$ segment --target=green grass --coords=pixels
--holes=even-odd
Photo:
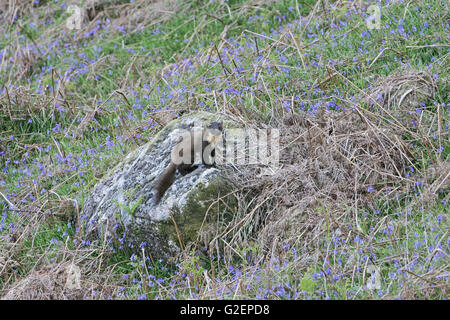
[[[377,78],[390,74],[406,64],[424,70],[432,63],[431,72],[437,75],[438,89],[435,100],[426,109],[433,113],[441,112],[443,124],[448,124],[448,79],[448,46],[432,47],[432,43],[447,43],[448,8],[440,1],[383,6],[382,26],[389,25],[390,29],[372,30],[368,36],[362,15],[346,15],[349,8],[341,7],[327,11],[325,16],[320,6],[306,29],[292,24],[299,13],[304,17],[313,10],[316,1],[308,0],[296,11],[296,1],[278,1],[274,4],[245,8],[246,1],[229,1],[224,4],[217,1],[191,1],[187,10],[180,9],[161,23],[123,34],[109,25],[109,31],[100,29],[93,35],[79,40],[74,48],[68,35],[60,37],[67,17],[59,6],[50,1],[34,9],[41,19],[52,14],[52,25],[31,27],[29,16],[19,17],[21,27],[16,23],[9,29],[0,29],[0,35],[7,32],[9,37],[0,37],[0,49],[42,43],[44,53],[37,54],[28,83],[27,77],[15,78],[23,68],[18,63],[0,72],[0,83],[7,85],[11,96],[13,86],[24,86],[28,91],[12,99],[2,98],[0,113],[0,150],[6,153],[0,160],[0,167],[8,166],[8,170],[0,173],[0,193],[14,195],[32,194],[37,202],[68,200],[77,202],[80,209],[93,186],[130,151],[150,140],[160,128],[152,119],[153,115],[166,108],[173,112],[207,108],[217,112],[224,106],[216,104],[211,92],[222,92],[231,88],[244,92],[228,100],[241,111],[246,119],[267,121],[284,100],[296,96],[295,107],[308,100],[308,108],[313,109],[315,103],[345,106],[343,99],[356,96]],[[413,298],[439,299],[445,297],[444,289],[428,290],[434,285],[409,273],[407,282],[404,270],[394,277],[400,265],[406,268],[415,254],[425,261],[430,255],[425,245],[415,248],[419,239],[433,235],[440,239],[448,228],[448,207],[443,193],[430,208],[407,207],[416,197],[413,192],[410,197],[398,201],[390,199],[380,200],[380,214],[366,213],[360,222],[363,233],[370,239],[374,227],[382,221],[387,226],[393,225],[397,241],[389,234],[362,247],[349,245],[344,249],[362,255],[374,254],[387,260],[380,266],[383,283],[390,283],[389,297],[401,296],[410,291]],[[258,289],[273,283],[283,283],[283,288],[300,287],[304,292],[299,298],[324,298],[323,291],[332,298],[379,299],[378,292],[359,290],[365,284],[361,271],[352,276],[337,261],[329,264],[344,275],[336,281],[321,281],[312,280],[313,275],[324,270],[323,265],[315,264],[297,270],[296,256],[287,254],[281,271],[260,269],[261,283],[248,276],[243,281],[250,288],[242,291],[240,298],[280,297],[274,293],[263,294]],[[26,275],[43,254],[60,259],[60,246],[53,239],[63,243],[70,238],[69,251],[77,247],[72,240],[79,236],[72,225],[53,219],[40,219],[40,224],[16,255],[21,264],[13,268],[21,277]],[[175,271],[148,261],[130,261],[131,251],[118,251],[109,255],[105,265],[114,266],[115,275],[130,275],[122,280],[128,299],[147,293],[147,298],[168,298],[172,295],[156,285],[149,287],[139,282],[151,275],[158,279],[175,277]],[[232,261],[210,260],[190,254],[182,266],[198,287],[200,297],[206,282],[202,271],[212,272],[224,281],[233,277],[228,268],[230,264],[250,271],[250,265],[237,254]],[[415,164],[421,172],[430,167],[429,161],[436,161],[437,153],[430,154],[421,141],[411,135],[417,158]],[[218,60],[213,64],[199,63],[194,58],[209,54],[216,56],[215,45],[222,43],[221,34],[225,30],[228,43],[220,49],[222,59],[235,59],[226,62],[226,69]],[[162,75],[163,68],[170,64],[179,64],[190,57],[195,68],[183,73],[176,79]],[[9,213],[3,214],[1,235],[7,237],[12,223],[25,227],[27,219]],[[81,72],[80,76],[64,82],[60,80],[68,69],[73,67],[73,57],[80,59],[72,73]],[[260,55],[268,61],[267,65],[253,66],[258,54],[245,43],[257,44]],[[438,156],[442,162],[448,161],[449,147],[448,136],[442,140],[443,150]],[[389,31],[398,29],[401,23],[405,31],[417,34],[406,39]],[[191,290],[184,289],[173,295],[178,298],[190,297]],[[331,21],[336,24],[345,23],[331,38]],[[52,173],[51,177],[40,176],[39,164]],[[325,250],[333,237],[329,236],[320,243],[320,249]],[[0,212],[8,212],[6,202],[0,196]],[[337,71],[344,77],[334,76],[323,84],[317,84]],[[264,81],[264,88],[253,76],[254,69]],[[226,54],[224,50],[237,50],[241,45],[243,49],[236,55]],[[432,264],[434,268],[446,268],[445,260]],[[0,277],[0,288],[6,285],[11,277]],[[55,89],[60,85],[64,89],[55,102]],[[24,118],[16,121],[8,111],[11,103],[12,112]],[[274,30],[282,30],[272,40],[267,38]],[[250,249],[256,257],[262,251],[256,246]],[[436,224],[429,224],[441,214],[443,221]],[[236,71],[229,73],[237,65],[244,70],[241,75]],[[61,156],[73,155],[69,161],[58,161]],[[162,93],[182,91],[168,98]],[[61,43],[49,49],[49,44],[58,39]],[[449,248],[445,238],[441,242],[445,250]],[[412,212],[408,215],[395,215],[405,210]],[[44,205],[42,210],[52,211],[50,206]],[[233,292],[223,296],[233,299]],[[297,42],[291,40],[288,28]],[[51,66],[54,72],[43,72]],[[123,92],[127,101],[116,90]],[[89,119],[82,128],[83,119]],[[348,257],[342,257],[344,265]]]

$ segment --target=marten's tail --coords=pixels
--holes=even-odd
[[[169,165],[161,175],[156,182],[153,190],[154,196],[154,204],[157,205],[160,201],[165,192],[173,182],[176,172],[177,167],[172,161]]]

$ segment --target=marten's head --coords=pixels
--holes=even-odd
[[[210,123],[207,127],[209,129],[214,129],[219,131],[223,131],[223,122],[214,122]]]
[[[206,130],[205,131],[204,139],[209,143],[215,145],[217,142],[221,137],[223,129],[223,123],[221,122],[213,122],[208,125]]]

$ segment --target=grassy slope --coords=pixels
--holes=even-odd
[[[174,115],[194,109],[225,110],[231,103],[247,121],[269,121],[272,109],[287,107],[315,109],[327,104],[338,110],[346,106],[342,99],[355,97],[373,83],[375,75],[383,76],[401,68],[405,63],[417,68],[428,68],[440,83],[435,101],[428,102],[430,112],[442,112],[447,131],[448,97],[448,47],[436,46],[448,43],[448,9],[444,1],[432,1],[383,5],[382,29],[368,31],[362,16],[345,6],[324,8],[311,0],[297,8],[296,1],[277,1],[275,6],[262,2],[228,1],[194,1],[185,3],[156,24],[126,29],[117,17],[95,21],[76,35],[72,31],[62,32],[67,17],[60,3],[49,2],[33,8],[36,20],[25,14],[13,24],[2,26],[0,41],[2,68],[0,72],[1,89],[0,136],[0,209],[2,213],[0,231],[5,243],[3,251],[5,257],[13,257],[0,266],[0,286],[5,287],[24,276],[44,257],[50,262],[62,261],[64,252],[80,248],[77,225],[83,202],[89,191],[105,172],[131,150],[148,141],[166,120],[162,115],[170,112]],[[360,224],[363,234],[369,235],[374,228],[379,228],[374,236],[342,240],[328,239],[317,248],[321,253],[315,264],[301,265],[295,249],[287,246],[283,258],[276,258],[266,269],[261,262],[249,263],[238,257],[232,262],[216,258],[200,267],[193,255],[183,263],[178,274],[163,267],[146,265],[120,247],[108,254],[109,271],[122,287],[119,295],[131,298],[211,297],[264,298],[443,298],[445,293],[441,286],[449,281],[443,275],[448,269],[445,258],[448,251],[448,209],[444,193],[434,205],[424,207],[380,200],[378,212],[362,212]],[[365,272],[369,257],[378,261],[383,285],[381,290],[363,290],[368,278]],[[449,148],[448,136],[443,136],[433,145],[442,152],[429,154],[423,147],[427,162],[435,156],[447,162]],[[340,72],[348,81],[336,78],[324,84],[319,82],[334,71]],[[210,287],[202,269],[207,268],[218,281],[216,286]],[[301,23],[297,18],[314,13]],[[259,247],[248,249],[259,255]],[[390,48],[380,56],[381,48]],[[18,210],[10,210],[12,202]]]

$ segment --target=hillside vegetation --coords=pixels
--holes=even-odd
[[[67,21],[73,17],[70,0],[0,0],[0,297],[11,299],[444,299],[448,297],[449,273],[449,66],[449,1],[380,1],[376,6],[382,12],[377,28],[369,28],[372,1],[294,0],[192,0],[188,1],[98,0],[77,2],[83,17],[79,29],[68,27]],[[95,184],[129,153],[152,139],[169,121],[198,110],[220,113],[249,128],[279,128],[281,148],[281,170],[272,176],[258,176],[255,168],[224,169],[235,185],[236,208],[228,208],[234,218],[200,234],[197,243],[189,243],[176,265],[167,265],[153,259],[150,252],[134,255],[125,237],[110,241],[88,241],[83,234],[83,205]]]

